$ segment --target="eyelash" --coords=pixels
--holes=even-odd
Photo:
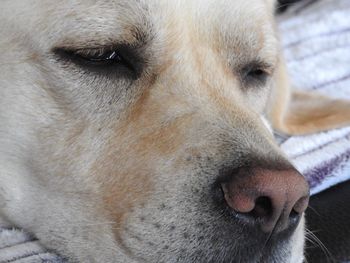
[[[73,51],[74,56],[78,56],[85,59],[90,59],[98,61],[105,59],[111,60],[112,59],[116,58],[121,59],[120,55],[118,54],[116,50],[112,50],[94,49],[89,49],[85,50],[79,50]]]
[[[129,75],[131,74],[132,78],[137,78],[139,74],[138,60],[130,50],[126,47],[122,47],[118,48],[100,48],[78,49],[75,50],[62,48],[58,48],[54,50],[55,55],[56,53],[59,57],[70,61],[82,67],[87,68],[92,71],[97,71],[101,73],[106,72],[117,72],[118,70],[124,72]]]

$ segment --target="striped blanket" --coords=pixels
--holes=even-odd
[[[350,12],[350,0],[305,0],[299,4],[289,9],[286,13],[279,17],[279,23],[282,36],[282,41],[289,70],[295,85],[301,88],[312,90],[335,97],[350,99]],[[310,184],[313,194],[323,190],[335,184],[350,179],[350,127],[345,128],[308,136],[280,138],[282,148],[300,171],[304,173]],[[21,230],[12,228],[6,224],[0,222],[0,262],[25,263],[38,263],[42,262],[53,263],[63,263],[64,261],[52,253],[45,251],[35,239]]]
[[[282,40],[289,71],[295,86],[309,90],[313,90],[337,98],[345,98],[350,99],[350,0],[309,0],[292,7],[280,19],[280,30],[282,34]],[[296,166],[306,177],[311,187],[311,193],[315,194],[333,185],[350,179],[350,127],[308,136],[303,136],[284,138],[281,146]]]
[[[5,223],[0,221],[0,262],[3,263],[54,263],[62,263],[66,262],[58,256],[52,253],[48,252],[41,246],[37,240],[30,235],[21,230],[13,228]]]

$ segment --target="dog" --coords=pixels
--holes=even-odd
[[[291,88],[278,39],[278,34],[274,19],[275,0],[222,0],[188,1],[106,0],[95,1],[5,0],[1,3],[0,21],[0,215],[12,224],[31,232],[45,247],[62,255],[70,262],[168,262],[193,262],[302,263],[304,258],[304,212],[308,204],[309,190],[305,179],[290,163],[273,138],[272,129],[283,134],[307,134],[349,125],[350,103],[299,91]]]

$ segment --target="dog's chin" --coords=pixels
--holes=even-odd
[[[245,247],[238,251],[234,249],[230,250],[228,247],[224,248],[208,248],[208,246],[201,248],[197,251],[195,251],[189,255],[180,254],[171,256],[164,256],[168,259],[165,261],[159,261],[158,259],[154,262],[181,262],[186,263],[199,262],[212,263],[216,262],[229,263],[236,263],[240,262],[251,263],[304,263],[304,253],[302,244],[304,243],[303,237],[296,240],[294,238],[290,240],[279,243],[281,244],[276,243],[272,244],[266,244],[265,250],[263,252],[259,252],[260,248],[256,248]],[[206,253],[202,254],[204,250]],[[145,262],[142,260],[138,262]],[[295,241],[298,243],[293,243]]]
[[[305,235],[305,217],[303,216],[299,225],[296,230],[291,239],[291,249],[292,247],[290,263],[300,263],[304,262],[304,255]]]
[[[304,262],[304,255],[305,233],[305,220],[303,216],[301,220],[295,231],[285,244],[286,245],[282,245],[277,241],[275,241],[275,248],[273,253],[266,253],[258,263],[300,263]]]
[[[162,245],[156,246],[158,249],[149,250],[147,246],[148,242],[141,245],[147,245],[143,248],[137,247],[130,248],[132,252],[137,252],[133,255],[139,255],[138,262],[168,262],[166,263],[179,262],[189,263],[196,262],[211,263],[211,262],[234,263],[238,262],[253,263],[302,263],[304,259],[304,219],[302,218],[297,228],[293,231],[288,231],[275,235],[266,235],[258,237],[254,237],[246,233],[242,232],[242,240],[239,236],[232,234],[232,229],[225,227],[220,227],[211,226],[208,232],[204,230],[200,232],[196,231],[189,235],[187,241],[177,237],[173,242],[162,242]],[[162,250],[161,246],[167,248],[167,251]],[[132,247],[132,244],[127,241],[126,243]],[[149,253],[143,254],[146,250]],[[155,250],[158,253],[154,254]]]

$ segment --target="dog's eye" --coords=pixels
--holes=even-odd
[[[245,83],[249,85],[250,84],[264,85],[266,82],[269,75],[270,75],[266,68],[266,67],[263,66],[258,64],[253,64],[251,65],[246,66],[248,67],[243,68],[242,73],[242,78]]]
[[[115,50],[105,52],[97,50],[98,51],[76,51],[73,55],[88,62],[98,64],[102,64],[121,63],[125,63],[125,62],[121,55]]]
[[[267,73],[262,69],[256,68],[257,69],[253,69],[249,71],[247,75],[248,77],[256,79],[260,79],[265,78]]]
[[[102,48],[80,49],[74,49],[58,48],[53,51],[61,57],[90,70],[90,71],[94,71],[103,72],[112,70],[113,71],[123,71],[121,72],[132,74],[132,76],[136,78],[138,74],[139,70],[139,61],[135,55],[126,47],[122,47],[118,48]]]
[[[110,50],[106,51],[98,49],[88,49],[88,50],[66,51],[67,54],[72,56],[72,58],[79,60],[84,63],[89,64],[92,66],[100,66],[123,65],[130,69],[130,70],[134,70],[134,68],[131,62],[127,58],[122,55],[120,51],[116,50]]]

